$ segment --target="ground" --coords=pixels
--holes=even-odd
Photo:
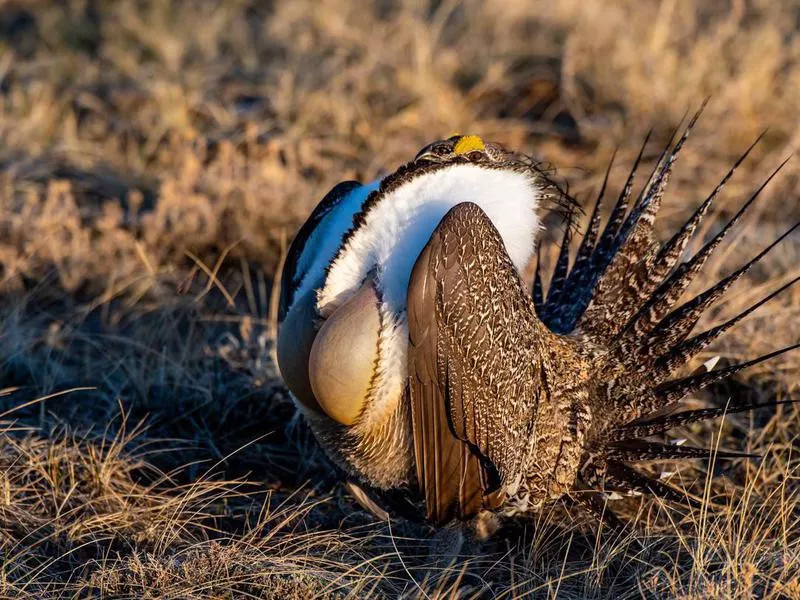
[[[647,131],[654,130],[645,160],[651,166],[673,128],[709,95],[708,106],[678,165],[662,214],[660,232],[664,237],[709,193],[738,155],[765,129],[764,139],[727,187],[694,249],[800,144],[800,1],[627,0],[395,1],[49,1],[0,3],[0,540],[3,550],[0,595],[7,597],[222,598],[399,597],[800,598],[800,409],[792,404],[732,417],[679,433],[692,441],[763,453],[765,459],[650,467],[673,474],[669,480],[726,505],[715,511],[684,511],[643,499],[621,502],[619,511],[642,522],[622,535],[603,532],[582,514],[553,509],[528,522],[509,523],[485,544],[467,536],[458,552],[456,531],[438,532],[407,522],[378,523],[349,497],[289,400],[273,365],[273,275],[282,250],[303,218],[334,183],[394,169],[432,139],[469,131],[546,160],[578,201],[589,203],[616,148],[611,184],[618,190]],[[730,244],[706,267],[700,289],[751,256],[800,218],[800,161],[794,159],[780,172]],[[735,362],[800,340],[800,289],[793,287],[724,336],[706,356]],[[767,400],[800,399],[800,352],[762,364],[696,400],[711,404],[746,395]],[[800,237],[778,246],[700,325],[709,326],[800,275]],[[553,216],[546,236],[555,236],[561,223]]]

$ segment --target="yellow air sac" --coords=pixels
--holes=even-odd
[[[364,408],[377,364],[380,326],[379,301],[370,278],[361,287],[356,294],[334,312],[323,324],[316,336],[310,352],[308,371],[310,384],[314,396],[326,414],[339,423],[345,425],[353,425]]]

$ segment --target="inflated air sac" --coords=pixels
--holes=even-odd
[[[370,278],[361,287],[354,296],[334,311],[321,327],[312,344],[308,365],[309,380],[313,395],[326,414],[339,423],[345,425],[354,424],[364,407],[377,364],[380,326],[379,301],[374,288],[374,281]]]
[[[323,412],[314,395],[309,380],[308,364],[312,345],[316,336],[316,326],[317,314],[315,310],[316,293],[312,289],[293,304],[281,325],[278,336],[277,351],[278,365],[285,384],[296,398],[300,402],[306,407],[319,412]]]

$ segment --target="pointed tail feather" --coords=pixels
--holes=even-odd
[[[532,293],[534,304],[537,310],[537,316],[542,320],[542,312],[544,312],[544,300],[543,287],[541,273],[541,257],[540,246],[537,250],[537,255],[536,270],[535,272]]]
[[[788,158],[765,180],[716,236],[706,244],[688,261],[680,264],[673,274],[665,280],[621,330],[619,337],[619,345],[626,345],[632,342],[637,343],[658,324],[667,314],[701,270],[711,255],[759,197],[765,188],[787,163]]]
[[[614,531],[621,532],[626,528],[626,524],[610,507],[606,496],[601,492],[590,492],[582,491],[573,495],[573,499],[581,506],[594,516],[598,521],[604,524]]]
[[[652,229],[652,225],[659,208],[674,165],[678,158],[682,149],[692,132],[708,101],[706,98],[698,110],[694,113],[682,135],[670,152],[671,141],[678,129],[671,135],[670,142],[660,160],[661,168],[657,170],[658,175],[651,179],[619,232],[618,237],[626,240],[630,231],[634,240],[639,232],[644,233]]]
[[[721,324],[696,335],[689,339],[678,343],[667,352],[656,360],[655,366],[660,372],[670,373],[682,366],[692,357],[699,353],[710,344],[743,319],[800,281],[800,275],[789,282],[739,313],[727,321]]]
[[[707,459],[715,457],[728,459],[743,458],[761,458],[761,455],[757,454],[700,447],[669,444],[637,440],[618,442],[609,446],[606,452],[609,458],[628,462],[639,461],[664,460]]]
[[[559,303],[558,309],[560,317],[557,323],[554,319],[542,319],[552,331],[565,333],[571,331],[583,314],[592,298],[596,284],[618,250],[617,239],[619,228],[623,225],[629,206],[635,179],[651,134],[648,132],[631,169],[626,182],[618,197],[609,219],[598,239],[596,230],[599,230],[600,209],[605,193],[610,166],[594,210],[593,215],[581,246],[586,257],[575,263],[569,275],[566,287],[569,291],[568,296]],[[543,301],[536,306],[539,312],[550,312],[546,304],[556,304],[548,297],[547,303]]]
[[[674,428],[715,418],[726,415],[739,413],[762,408],[771,408],[782,405],[798,403],[800,400],[784,400],[786,401],[754,402],[735,404],[724,407],[718,407],[685,411],[619,427],[610,434],[607,439],[609,443],[646,437],[662,434]]]
[[[737,160],[707,198],[695,211],[687,221],[662,248],[655,260],[651,270],[653,280],[660,282],[665,278],[674,267],[697,228],[702,222],[714,202],[737,170],[767,132],[762,132]]]
[[[670,142],[665,148],[649,180],[617,234],[618,250],[608,267],[609,279],[613,281],[622,280],[623,286],[617,285],[617,293],[606,301],[608,311],[617,316],[617,320],[624,320],[626,312],[631,307],[635,308],[660,281],[652,268],[657,253],[654,232],[654,223],[675,163],[706,105],[705,101],[695,113],[678,141],[670,150],[677,128],[670,137]]]
[[[652,132],[648,132],[637,156],[624,186],[618,198],[611,215],[604,229],[598,244],[598,252],[595,258],[598,264],[609,262],[616,251],[619,234],[625,223],[629,208],[635,179],[647,144]],[[651,179],[666,154],[669,145],[662,153],[650,178]],[[674,136],[674,132],[669,141],[670,146]]]
[[[713,286],[682,305],[665,316],[656,326],[645,342],[651,357],[667,351],[669,347],[684,340],[694,327],[704,312],[726,292],[735,283],[765,256],[796,230],[800,227],[799,221],[752,259]]]
[[[620,322],[624,323],[628,318],[627,312],[637,307],[643,298],[642,291],[647,285],[649,267],[655,256],[653,226],[673,165],[702,111],[702,107],[691,119],[687,129],[670,152],[675,131],[670,138],[670,142],[662,153],[642,192],[630,212],[621,224],[616,222],[615,233],[609,237],[607,247],[603,248],[602,239],[595,254],[602,259],[583,301],[574,314],[573,324],[578,322],[585,331],[596,336],[605,336],[618,332]],[[615,219],[613,214],[605,231]],[[623,219],[625,211],[619,214],[618,219]],[[633,170],[629,183],[635,172]]]
[[[677,504],[688,505],[698,509],[702,508],[704,504],[701,499],[685,493],[671,486],[644,474],[621,462],[615,461],[609,461],[606,474],[606,479],[616,486],[622,489],[642,492],[651,494],[663,499]]]
[[[545,309],[540,316],[545,322],[555,319],[557,322],[559,317],[558,310],[561,296],[567,283],[569,271],[570,246],[572,237],[573,225],[575,214],[575,208],[571,206],[566,216],[566,224],[561,246],[551,282],[549,287],[545,304]]]
[[[599,192],[585,233],[578,250],[571,275],[574,274],[580,277],[583,273],[585,267],[589,261],[596,246],[600,230],[601,216],[601,208],[606,192],[611,170],[614,164],[617,152],[615,149],[610,160]]]
[[[678,401],[687,395],[701,390],[711,384],[722,380],[747,368],[800,348],[800,343],[798,343],[775,351],[752,360],[735,364],[725,368],[668,382],[656,388],[656,394],[663,404],[668,404]]]
[[[558,313],[556,315],[548,314],[545,322],[555,331],[569,331],[574,325],[574,315],[580,310],[580,297],[591,291],[590,282],[592,278],[592,261],[598,240],[601,218],[601,208],[616,155],[616,149],[609,163],[588,224],[566,282],[558,298],[558,303],[554,297],[548,297],[549,307],[545,307],[540,295],[537,303],[537,281],[534,285],[534,300],[537,307],[541,304],[543,313],[548,308]],[[541,290],[541,279],[538,283],[539,293]],[[562,252],[567,245],[562,244]]]

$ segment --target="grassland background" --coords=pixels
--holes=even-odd
[[[792,404],[682,431],[690,440],[767,453],[763,461],[652,467],[677,472],[670,481],[730,503],[717,514],[677,512],[652,501],[628,501],[619,510],[643,518],[643,528],[624,537],[601,534],[578,514],[549,513],[481,544],[468,539],[452,564],[435,557],[454,534],[407,523],[376,523],[347,496],[287,397],[271,360],[270,294],[273,273],[286,240],[326,190],[342,178],[372,178],[403,163],[427,142],[456,131],[474,132],[550,162],[578,200],[589,201],[615,148],[619,149],[611,185],[618,188],[647,130],[654,130],[648,165],[684,114],[710,95],[710,103],[673,176],[660,227],[664,236],[707,194],[741,151],[766,128],[765,139],[731,182],[698,240],[709,237],[781,160],[800,146],[800,1],[635,0],[379,1],[0,1],[0,569],[0,597],[230,598],[393,597],[800,597],[800,412]],[[800,217],[800,157],[785,166],[730,245],[707,266],[701,288],[751,256]],[[740,325],[709,352],[736,361],[800,340],[800,289],[791,289]],[[794,236],[769,255],[700,325],[728,317],[800,273],[800,241]],[[755,368],[697,402],[723,402],[732,395],[769,399],[800,398],[800,354],[793,353]]]

